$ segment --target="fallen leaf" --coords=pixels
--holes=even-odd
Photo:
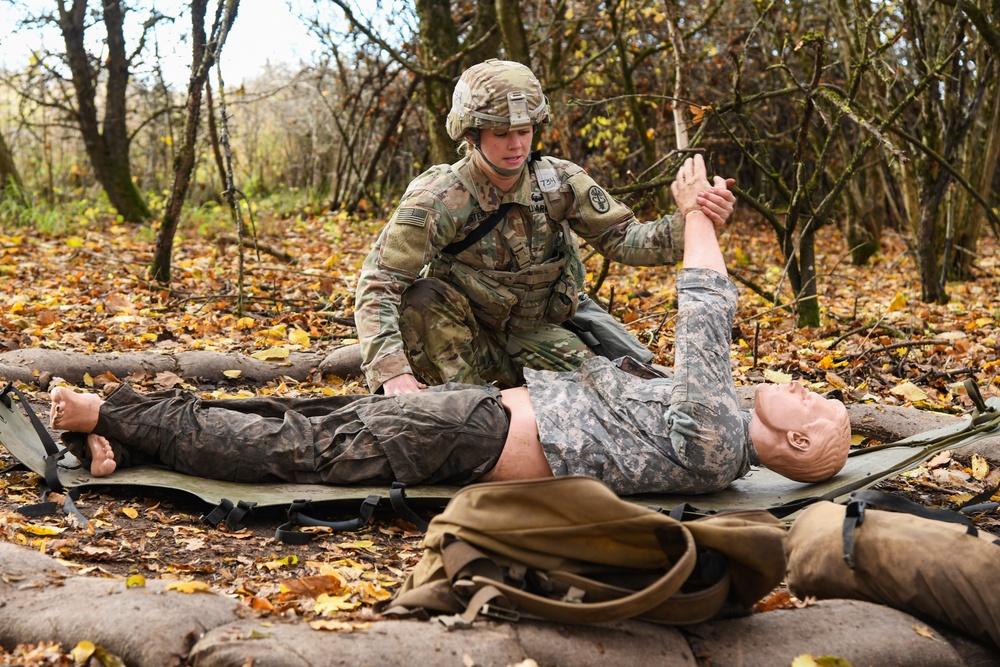
[[[299,345],[304,348],[308,348],[310,341],[310,336],[308,332],[298,328],[294,328],[288,335],[288,339],[292,344]]]
[[[265,568],[272,571],[284,567],[298,564],[298,557],[293,554],[280,559],[276,559],[262,563],[261,562],[261,567]]]
[[[775,384],[789,384],[793,379],[791,375],[783,372],[766,369],[763,374],[766,381]]]
[[[129,576],[126,580],[126,588],[140,588],[145,587],[146,581],[143,575],[139,574],[134,574]]]
[[[94,653],[97,647],[92,642],[84,640],[79,642],[70,652],[70,654],[76,663],[86,663]]]
[[[950,465],[952,454],[952,450],[945,450],[933,456],[925,465],[929,469]]]
[[[345,583],[341,578],[333,574],[319,575],[286,580],[281,583],[280,587],[283,592],[291,592],[316,598],[321,594],[337,594],[344,590]]]
[[[21,529],[32,534],[42,536],[48,536],[57,535],[62,533],[67,529],[60,527],[27,524],[21,526]]]
[[[121,509],[121,513],[130,518],[131,519],[136,519],[138,516],[138,511],[131,507],[125,507]]]
[[[931,639],[935,639],[937,638],[935,634],[928,626],[915,624],[912,627],[917,634],[924,637]]]
[[[906,381],[890,390],[891,394],[899,396],[907,401],[913,402],[924,401],[928,399],[927,394],[911,382]]]
[[[371,623],[353,623],[332,619],[322,619],[309,622],[309,626],[314,630],[333,631],[352,632],[356,629],[364,629],[370,627]]]
[[[985,479],[989,473],[990,469],[989,463],[982,456],[977,453],[974,453],[971,458],[971,468],[973,477],[980,482]]]
[[[242,374],[242,370],[223,370],[223,375],[228,378],[233,379],[239,378]]]
[[[261,361],[275,361],[287,359],[290,353],[289,348],[279,347],[274,347],[262,350],[252,353],[250,356]]]
[[[901,292],[897,292],[896,294],[890,303],[888,309],[889,312],[894,312],[902,309],[907,305],[907,301],[905,297]]]
[[[156,374],[153,380],[154,384],[159,388],[166,389],[171,389],[178,385],[183,384],[184,380],[181,377],[174,373],[169,371],[163,371]]]
[[[211,592],[211,588],[206,582],[194,581],[172,582],[165,587],[165,590],[171,591],[175,591],[187,594],[198,593],[206,593]]]
[[[361,602],[350,602],[351,594],[337,595],[321,594],[316,600],[314,607],[314,612],[320,615],[330,615],[340,611],[344,611],[357,608]]]

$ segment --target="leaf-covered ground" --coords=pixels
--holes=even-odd
[[[83,351],[188,350],[240,351],[279,360],[285,351],[330,349],[353,340],[353,289],[360,266],[381,222],[357,222],[332,213],[258,220],[259,253],[248,248],[244,262],[245,288],[240,312],[238,255],[232,234],[191,233],[177,242],[170,290],[144,279],[152,248],[152,234],[119,224],[94,225],[74,235],[42,238],[25,230],[0,230],[0,349],[43,347]],[[0,538],[48,553],[88,576],[173,579],[190,591],[205,587],[239,599],[262,615],[307,622],[319,630],[346,631],[377,619],[376,604],[388,598],[420,556],[420,535],[410,525],[382,516],[357,534],[321,535],[303,547],[276,543],[272,533],[285,517],[261,512],[239,533],[211,528],[199,519],[207,507],[183,495],[116,488],[84,494],[77,504],[89,523],[83,527],[61,514],[30,519],[15,511],[39,500],[37,476],[15,469],[0,473]],[[881,252],[865,267],[850,266],[840,232],[828,228],[819,236],[817,258],[823,326],[808,330],[796,329],[794,314],[742,288],[733,351],[738,382],[803,380],[818,391],[840,389],[848,402],[868,401],[961,413],[971,404],[960,384],[975,377],[985,397],[997,394],[998,324],[996,241],[988,237],[980,249],[978,281],[947,286],[952,299],[946,307],[921,304],[916,270],[899,236],[887,232]],[[634,269],[614,264],[598,297],[657,353],[656,363],[670,365],[673,350],[672,321],[675,300],[673,268]],[[885,485],[929,505],[954,506],[982,490],[998,474],[983,460],[960,464],[946,455]],[[722,240],[729,265],[738,279],[789,298],[774,238],[765,226],[737,221]],[[149,390],[181,386],[218,397],[249,394],[364,393],[358,378],[328,378],[322,383],[284,381],[256,387],[243,386],[237,376],[224,386],[188,387],[178,376],[137,374],[127,379]],[[69,647],[29,646],[1,656],[7,664],[37,664],[49,655],[53,664],[70,664]],[[97,392],[104,383],[125,378],[95,377],[78,389]],[[994,513],[977,517],[982,527],[996,531],[999,523]],[[44,405],[49,397],[38,387],[25,386],[28,396]],[[4,468],[15,461],[0,447]],[[601,265],[596,257],[587,264],[595,275]]]

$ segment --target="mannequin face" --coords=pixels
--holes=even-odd
[[[770,384],[759,385],[755,392],[754,409],[755,419],[751,421],[750,434],[762,462],[766,462],[774,452],[790,448],[803,449],[801,437],[809,438],[805,431],[806,426],[821,419],[836,421],[844,410],[843,404],[834,399],[829,399],[807,389],[797,381],[782,385]]]
[[[510,131],[481,130],[479,147],[482,152],[482,156],[475,153],[479,166],[497,187],[503,188],[517,181],[520,177],[520,173],[514,176],[503,176],[499,174],[487,164],[482,163],[481,157],[485,157],[491,164],[506,169],[520,169],[526,162],[529,156],[534,132],[532,127]]]

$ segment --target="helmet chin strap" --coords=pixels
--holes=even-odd
[[[499,175],[505,177],[512,177],[520,175],[528,161],[526,161],[517,168],[512,169],[501,167],[492,163],[485,155],[477,143],[472,144],[482,160]]]

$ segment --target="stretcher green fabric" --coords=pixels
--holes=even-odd
[[[725,491],[701,495],[649,494],[630,497],[633,501],[666,508],[685,503],[706,511],[726,509],[766,509],[810,498],[837,500],[845,498],[852,491],[867,488],[888,477],[918,466],[939,451],[968,445],[982,438],[1000,435],[1000,398],[992,398],[984,404],[981,399],[973,414],[945,427],[915,435],[890,444],[853,451],[840,474],[820,484],[802,484],[791,481],[764,468],[756,469],[745,477],[735,481]],[[257,507],[287,506],[294,500],[307,500],[315,503],[340,501],[356,503],[371,495],[388,494],[388,487],[299,484],[243,484],[193,477],[155,466],[148,465],[116,471],[111,477],[95,478],[68,453],[57,467],[59,482],[68,489],[96,486],[130,486],[179,490],[214,506],[224,499],[234,502],[255,503]],[[17,398],[9,394],[0,403],[0,441],[17,460],[36,473],[45,474],[46,452],[41,438],[18,405]],[[444,503],[454,495],[458,486],[415,486],[406,488],[406,497],[415,504]]]

